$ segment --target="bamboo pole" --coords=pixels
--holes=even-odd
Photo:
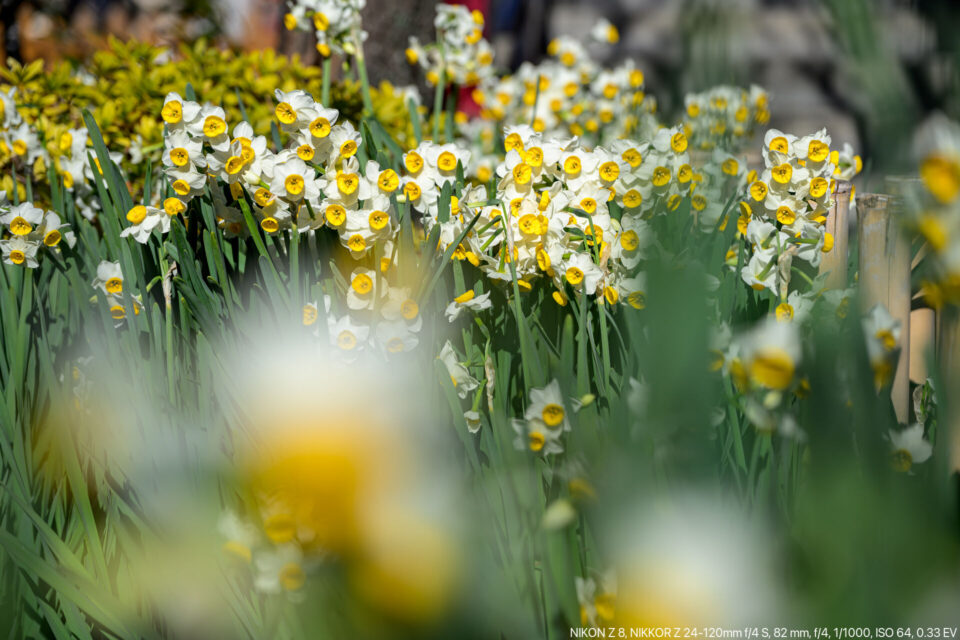
[[[927,308],[920,308],[910,311],[909,358],[909,380],[916,384],[923,384],[930,376],[928,365],[929,357],[934,351],[936,339],[935,322],[936,315],[933,309]]]
[[[819,270],[820,274],[827,273],[826,286],[830,288],[842,289],[846,288],[848,280],[847,274],[848,266],[848,236],[849,222],[848,215],[852,189],[852,183],[848,181],[837,181],[834,192],[832,196],[833,202],[829,209],[824,230],[834,238],[833,248],[823,256]]]
[[[859,273],[860,299],[863,313],[868,311],[877,304],[883,304],[893,318],[900,323],[900,337],[901,351],[891,389],[891,397],[898,421],[904,425],[909,421],[910,306],[910,245],[901,228],[896,211],[897,206],[892,196],[880,194],[866,194],[858,198]]]

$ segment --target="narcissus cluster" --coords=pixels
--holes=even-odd
[[[588,54],[619,43],[617,26],[602,20],[581,37],[558,36],[544,61],[497,74],[482,14],[454,4],[437,6],[435,42],[411,41],[405,55],[436,86],[431,116],[414,89],[369,88],[363,61],[362,0],[288,1],[287,28],[313,32],[326,69],[336,53],[357,81],[325,85],[319,71],[267,53],[239,55],[186,46],[177,54],[142,45],[115,43],[83,72],[12,66],[3,72],[0,163],[11,170],[0,187],[0,375],[3,416],[22,410],[46,414],[61,390],[80,415],[125,437],[71,431],[62,453],[47,451],[49,436],[18,415],[10,465],[29,459],[3,491],[25,490],[13,503],[52,512],[42,545],[79,522],[55,549],[56,570],[36,574],[48,585],[113,586],[106,571],[122,566],[119,594],[92,592],[93,618],[123,600],[122,610],[95,620],[113,637],[149,635],[190,607],[170,588],[160,597],[130,577],[168,577],[130,562],[128,550],[154,538],[150,509],[204,499],[204,537],[201,556],[215,558],[215,586],[200,591],[229,597],[227,611],[185,637],[296,636],[295,618],[320,601],[349,621],[374,620],[369,636],[400,624],[408,636],[454,637],[446,621],[470,613],[467,600],[503,589],[505,618],[533,615],[520,633],[491,633],[477,620],[478,635],[555,636],[558,628],[714,623],[719,611],[732,626],[777,603],[754,597],[768,569],[744,559],[761,547],[722,503],[689,504],[680,517],[623,517],[637,493],[697,475],[753,507],[770,502],[793,518],[793,504],[808,488],[815,431],[830,413],[829,450],[846,437],[850,459],[878,450],[884,473],[924,475],[942,446],[932,381],[916,386],[915,423],[841,433],[857,412],[878,417],[909,338],[906,325],[880,304],[858,313],[857,275],[830,285],[823,258],[839,248],[826,226],[864,165],[854,148],[822,130],[795,134],[767,128],[776,99],[761,88],[721,86],[685,96],[674,117],[660,114],[639,64],[626,58],[607,68]],[[941,120],[918,144],[919,178],[903,193],[905,230],[924,241],[915,273],[935,307],[960,306],[960,128]],[[173,465],[186,493],[154,494],[157,462]],[[33,464],[68,483],[35,493]],[[10,523],[0,508],[0,535],[42,522],[38,514]],[[98,104],[80,115],[57,98],[82,94]],[[43,351],[56,341],[64,351],[90,342],[90,359]],[[480,110],[457,109],[461,88],[469,88]],[[45,379],[43,393],[21,393],[21,380]],[[47,617],[51,627],[76,617],[71,609]],[[105,385],[91,373],[99,362],[111,370]],[[48,472],[63,453],[84,457]],[[37,341],[18,348],[29,328]],[[79,559],[64,555],[78,539]]]

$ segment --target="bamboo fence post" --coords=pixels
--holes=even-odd
[[[832,196],[833,202],[829,209],[826,220],[825,231],[833,236],[834,241],[833,248],[823,255],[819,270],[820,274],[827,273],[826,286],[832,289],[842,289],[847,287],[848,255],[848,237],[849,221],[848,214],[852,191],[852,183],[848,181],[837,181],[835,190]]]
[[[934,362],[938,362],[937,346],[939,342],[939,333],[941,322],[941,317],[938,311],[924,304],[927,297],[925,289],[921,287],[913,296],[913,301],[919,301],[919,305],[911,311],[910,346],[910,366],[909,373],[911,382],[922,385],[931,375],[930,366],[932,357]],[[918,266],[929,251],[928,245],[923,244],[911,260],[911,272]]]
[[[859,280],[862,311],[867,312],[877,304],[883,304],[895,320],[899,321],[901,351],[891,389],[891,396],[898,421],[902,424],[908,423],[909,400],[910,322],[911,288],[910,245],[900,225],[893,196],[881,194],[867,194],[858,198]]]
[[[910,314],[909,357],[909,380],[916,384],[923,384],[930,376],[928,364],[928,359],[934,351],[936,339],[936,315],[933,309],[924,307],[912,310]]]

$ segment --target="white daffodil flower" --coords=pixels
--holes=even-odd
[[[293,601],[300,601],[304,597],[301,590],[306,580],[306,575],[303,562],[303,554],[295,544],[286,544],[272,548],[258,551],[254,558],[254,564],[256,572],[254,579],[254,588],[261,593],[272,594],[286,593]]]
[[[616,284],[620,294],[619,299],[623,302],[638,310],[643,310],[646,306],[646,278],[645,274],[641,272],[632,277],[620,279]]]
[[[457,297],[449,304],[445,310],[445,315],[449,322],[454,322],[459,316],[464,309],[469,309],[475,312],[490,308],[492,304],[489,299],[490,292],[477,296],[472,289]]]
[[[477,379],[470,375],[466,367],[461,364],[449,340],[447,340],[442,348],[438,357],[445,366],[457,391],[458,396],[464,400],[470,393],[478,388],[480,383]]]
[[[590,255],[586,253],[574,252],[570,257],[562,262],[559,269],[566,281],[576,289],[581,290],[589,295],[595,293],[603,272]]]
[[[514,441],[515,448],[519,450],[528,450],[540,455],[549,455],[563,453],[563,447],[559,439],[562,430],[549,428],[540,420],[512,419],[511,425],[517,435]]]
[[[185,101],[178,93],[170,92],[165,97],[161,112],[161,116],[168,130],[172,132],[182,129],[195,122],[201,113],[201,109],[200,105],[192,101]]]
[[[571,430],[558,380],[552,380],[545,388],[530,388],[530,400],[524,415],[528,421],[540,421],[549,429],[557,431],[567,431]]]
[[[252,563],[253,551],[260,538],[256,527],[251,523],[243,521],[232,511],[226,511],[221,516],[218,522],[218,530],[224,539],[223,550],[231,559],[239,560],[247,564]]]
[[[61,221],[60,217],[54,212],[50,211],[45,213],[42,223],[34,230],[34,236],[43,243],[43,245],[51,249],[57,248],[61,241],[66,241],[69,247],[73,247],[76,241],[75,234],[70,229],[70,225]]]
[[[351,272],[347,294],[347,307],[354,311],[372,309],[377,302],[378,284],[378,275],[374,270],[361,267],[357,267]],[[381,290],[379,298],[385,294]]]
[[[475,410],[465,411],[463,415],[469,432],[473,434],[478,433],[481,428],[481,422],[479,413]]]
[[[383,320],[376,325],[375,336],[377,342],[383,350],[392,355],[411,351],[418,345],[419,341],[415,333],[411,331],[405,322],[397,320],[392,321],[388,320]]]
[[[273,167],[272,178],[270,182],[270,191],[291,202],[298,202],[305,198],[309,201],[315,201],[319,199],[320,192],[313,169],[307,166],[305,162],[294,154],[285,151],[277,155],[277,161]]]
[[[101,291],[106,294],[117,296],[122,295],[124,280],[119,262],[101,261],[97,269],[97,275],[92,284],[93,288]]]
[[[741,338],[739,342],[740,356],[746,368],[745,373],[752,382],[759,387],[779,391],[787,390],[794,381],[796,372],[800,362],[801,354],[800,342],[797,327],[792,323],[777,322],[772,316],[768,316]]]
[[[332,319],[328,324],[328,331],[331,344],[346,354],[355,354],[365,346],[369,338],[371,328],[354,322],[348,314],[338,319]]]
[[[798,291],[792,291],[788,296],[787,300],[780,303],[775,309],[775,316],[778,321],[783,322],[795,322],[802,325],[808,319],[814,303],[815,294],[805,294]]]
[[[166,234],[170,227],[170,216],[162,210],[152,206],[136,205],[127,214],[125,219],[132,224],[121,231],[121,237],[132,236],[138,243],[143,244],[147,243],[154,229],[159,229],[161,234]]]
[[[39,265],[36,256],[39,248],[39,244],[36,240],[31,240],[22,236],[13,236],[6,240],[0,240],[0,252],[4,263],[31,268],[35,268]]]
[[[901,472],[909,472],[914,464],[920,464],[928,460],[932,455],[933,447],[924,437],[924,426],[918,423],[899,431],[889,430],[892,452],[892,463],[895,470]]]
[[[16,236],[25,236],[31,234],[38,225],[43,221],[44,213],[43,209],[36,207],[31,202],[25,202],[11,208],[8,212],[0,215],[0,224],[6,225],[11,235]]]
[[[200,169],[207,166],[203,152],[203,140],[192,138],[185,130],[181,129],[172,132],[165,139],[162,159],[163,165],[176,171],[187,171],[191,169]]]
[[[877,387],[881,388],[887,385],[892,379],[896,368],[900,345],[901,335],[901,326],[899,320],[895,320],[882,304],[877,304],[867,313],[862,322],[868,357],[874,373],[874,380]]]
[[[362,138],[360,134],[349,121],[345,121],[340,124],[333,127],[329,136],[329,142],[333,150],[332,157],[345,159],[354,157],[362,144]]]
[[[580,624],[585,627],[605,627],[612,623],[615,618],[615,607],[617,590],[616,575],[611,569],[597,579],[593,577],[582,578],[575,577],[575,586],[580,609]]]
[[[198,195],[202,194],[204,188],[206,184],[206,175],[192,169],[185,171],[176,171],[167,174],[171,180],[170,184],[177,197],[183,201],[187,202]]]
[[[186,130],[192,137],[205,141],[213,150],[224,151],[230,144],[230,138],[228,134],[228,128],[225,111],[220,107],[208,104],[204,104],[193,121],[186,124]]]
[[[111,316],[116,322],[114,327],[118,328],[122,326],[124,321],[127,317],[127,309],[126,304],[129,303],[133,310],[135,316],[140,314],[143,310],[143,305],[139,296],[128,296],[124,297],[108,294],[105,299],[108,308]]]
[[[411,298],[409,288],[389,287],[380,313],[384,319],[392,321],[402,320],[410,331],[415,333],[420,331],[423,321],[417,302]]]
[[[39,157],[45,155],[45,150],[36,131],[31,125],[26,122],[21,122],[19,125],[5,132],[6,143],[8,148],[14,157],[26,164],[31,164]]]
[[[313,96],[302,90],[297,90],[285,92],[278,88],[274,91],[277,104],[275,108],[275,115],[280,124],[280,128],[287,133],[295,133],[307,127],[312,119],[314,103]]]

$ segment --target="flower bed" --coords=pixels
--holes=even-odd
[[[321,54],[346,54],[356,81],[331,86],[322,75],[265,53],[241,58],[197,46],[164,63],[151,48],[121,44],[94,62],[92,85],[62,70],[10,69],[4,115],[7,167],[0,276],[0,413],[3,472],[0,531],[22,635],[146,637],[559,636],[595,629],[776,627],[794,615],[838,621],[837,599],[856,620],[884,613],[904,621],[954,573],[939,560],[957,552],[941,500],[951,441],[938,390],[954,388],[956,278],[952,240],[960,191],[955,125],[940,123],[921,147],[920,177],[887,196],[859,196],[860,238],[848,247],[846,217],[861,159],[822,130],[800,136],[765,128],[775,104],[761,88],[720,87],[687,97],[679,122],[662,122],[636,63],[601,68],[574,37],[555,40],[548,59],[505,78],[494,73],[481,14],[450,5],[438,6],[436,43],[412,42],[405,55],[436,89],[429,118],[412,95],[367,86],[358,1],[292,3],[286,27],[315,31]],[[919,289],[943,317],[939,366],[909,383],[910,297]],[[864,577],[858,563],[870,566],[874,580],[848,599],[835,575]],[[458,84],[472,85],[481,115],[471,120],[455,104]],[[591,32],[609,43],[617,30],[603,23]],[[889,561],[890,553],[913,548],[912,562]],[[893,512],[903,516],[880,531],[875,522]]]

